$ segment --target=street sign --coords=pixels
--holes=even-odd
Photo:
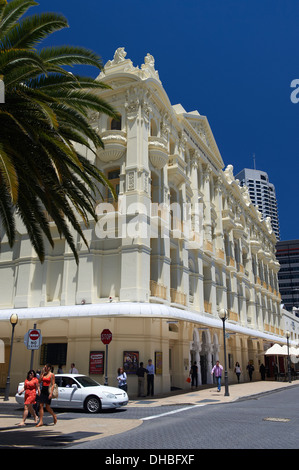
[[[42,339],[41,330],[37,329],[30,329],[25,335],[24,340],[25,346],[26,344],[27,349],[31,350],[35,350],[39,349],[42,343]]]
[[[103,344],[107,345],[111,342],[112,338],[112,334],[110,330],[108,329],[104,329],[101,334],[101,340],[103,343]]]

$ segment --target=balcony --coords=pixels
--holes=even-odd
[[[230,231],[232,229],[236,226],[233,213],[230,209],[226,209],[222,211],[222,221],[223,227],[226,231]]]
[[[251,250],[253,254],[256,254],[261,248],[261,242],[259,240],[255,239],[251,239],[250,242]]]
[[[166,300],[167,298],[167,288],[161,284],[155,281],[151,280],[150,281],[150,290],[151,296],[160,298],[161,299]]]
[[[168,160],[168,151],[167,144],[166,140],[163,139],[155,136],[150,136],[148,139],[148,146],[149,158],[152,164],[156,169],[161,170],[166,164]]]
[[[234,270],[236,266],[235,265],[235,261],[232,257],[228,256],[226,258],[226,264],[228,269],[230,270]]]
[[[186,306],[187,302],[186,301],[186,294],[183,293],[178,291],[175,289],[171,288],[170,290],[171,302],[174,303]]]
[[[207,251],[211,253],[215,252],[214,251],[213,243],[211,241],[207,240],[205,240],[204,243],[204,247],[205,251]]]
[[[186,172],[185,170],[187,165],[182,158],[179,157],[179,155],[171,155],[169,156],[168,167],[168,178],[169,182],[173,183],[176,187],[178,187],[185,181],[186,177]]]
[[[116,130],[110,130],[102,133],[101,137],[104,144],[104,149],[99,149],[97,152],[99,159],[105,163],[118,160],[124,156],[126,151],[127,141],[126,133],[122,131]]]
[[[204,308],[205,312],[210,313],[211,315],[212,311],[212,303],[211,303],[208,301],[204,300]]]

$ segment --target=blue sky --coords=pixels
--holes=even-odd
[[[45,44],[69,44],[87,47],[101,55],[104,63],[113,58],[116,49],[122,45],[135,66],[141,66],[148,51],[154,56],[156,69],[172,104],[181,103],[187,112],[197,110],[208,119],[225,165],[233,164],[235,174],[245,167],[253,169],[253,154],[255,154],[256,168],[267,172],[276,189],[282,240],[299,239],[298,195],[299,145],[299,103],[292,103],[290,97],[293,90],[290,85],[294,79],[299,79],[298,47],[299,43],[299,1],[295,0],[154,0],[148,2],[137,0],[115,0],[109,3],[98,0],[87,0],[83,2],[72,0],[41,0],[39,6],[30,9],[31,14],[46,11],[61,12],[68,20],[70,27],[53,35]],[[90,67],[87,73],[91,76],[97,76],[98,72]]]

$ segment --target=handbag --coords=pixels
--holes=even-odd
[[[57,399],[58,397],[58,387],[56,383],[55,382],[53,389],[52,398]]]
[[[186,380],[186,382],[190,383],[191,382],[191,378],[189,376]]]

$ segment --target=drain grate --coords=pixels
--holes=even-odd
[[[272,417],[268,417],[263,419],[265,421],[281,422],[288,422],[291,420],[288,418],[282,418]]]

